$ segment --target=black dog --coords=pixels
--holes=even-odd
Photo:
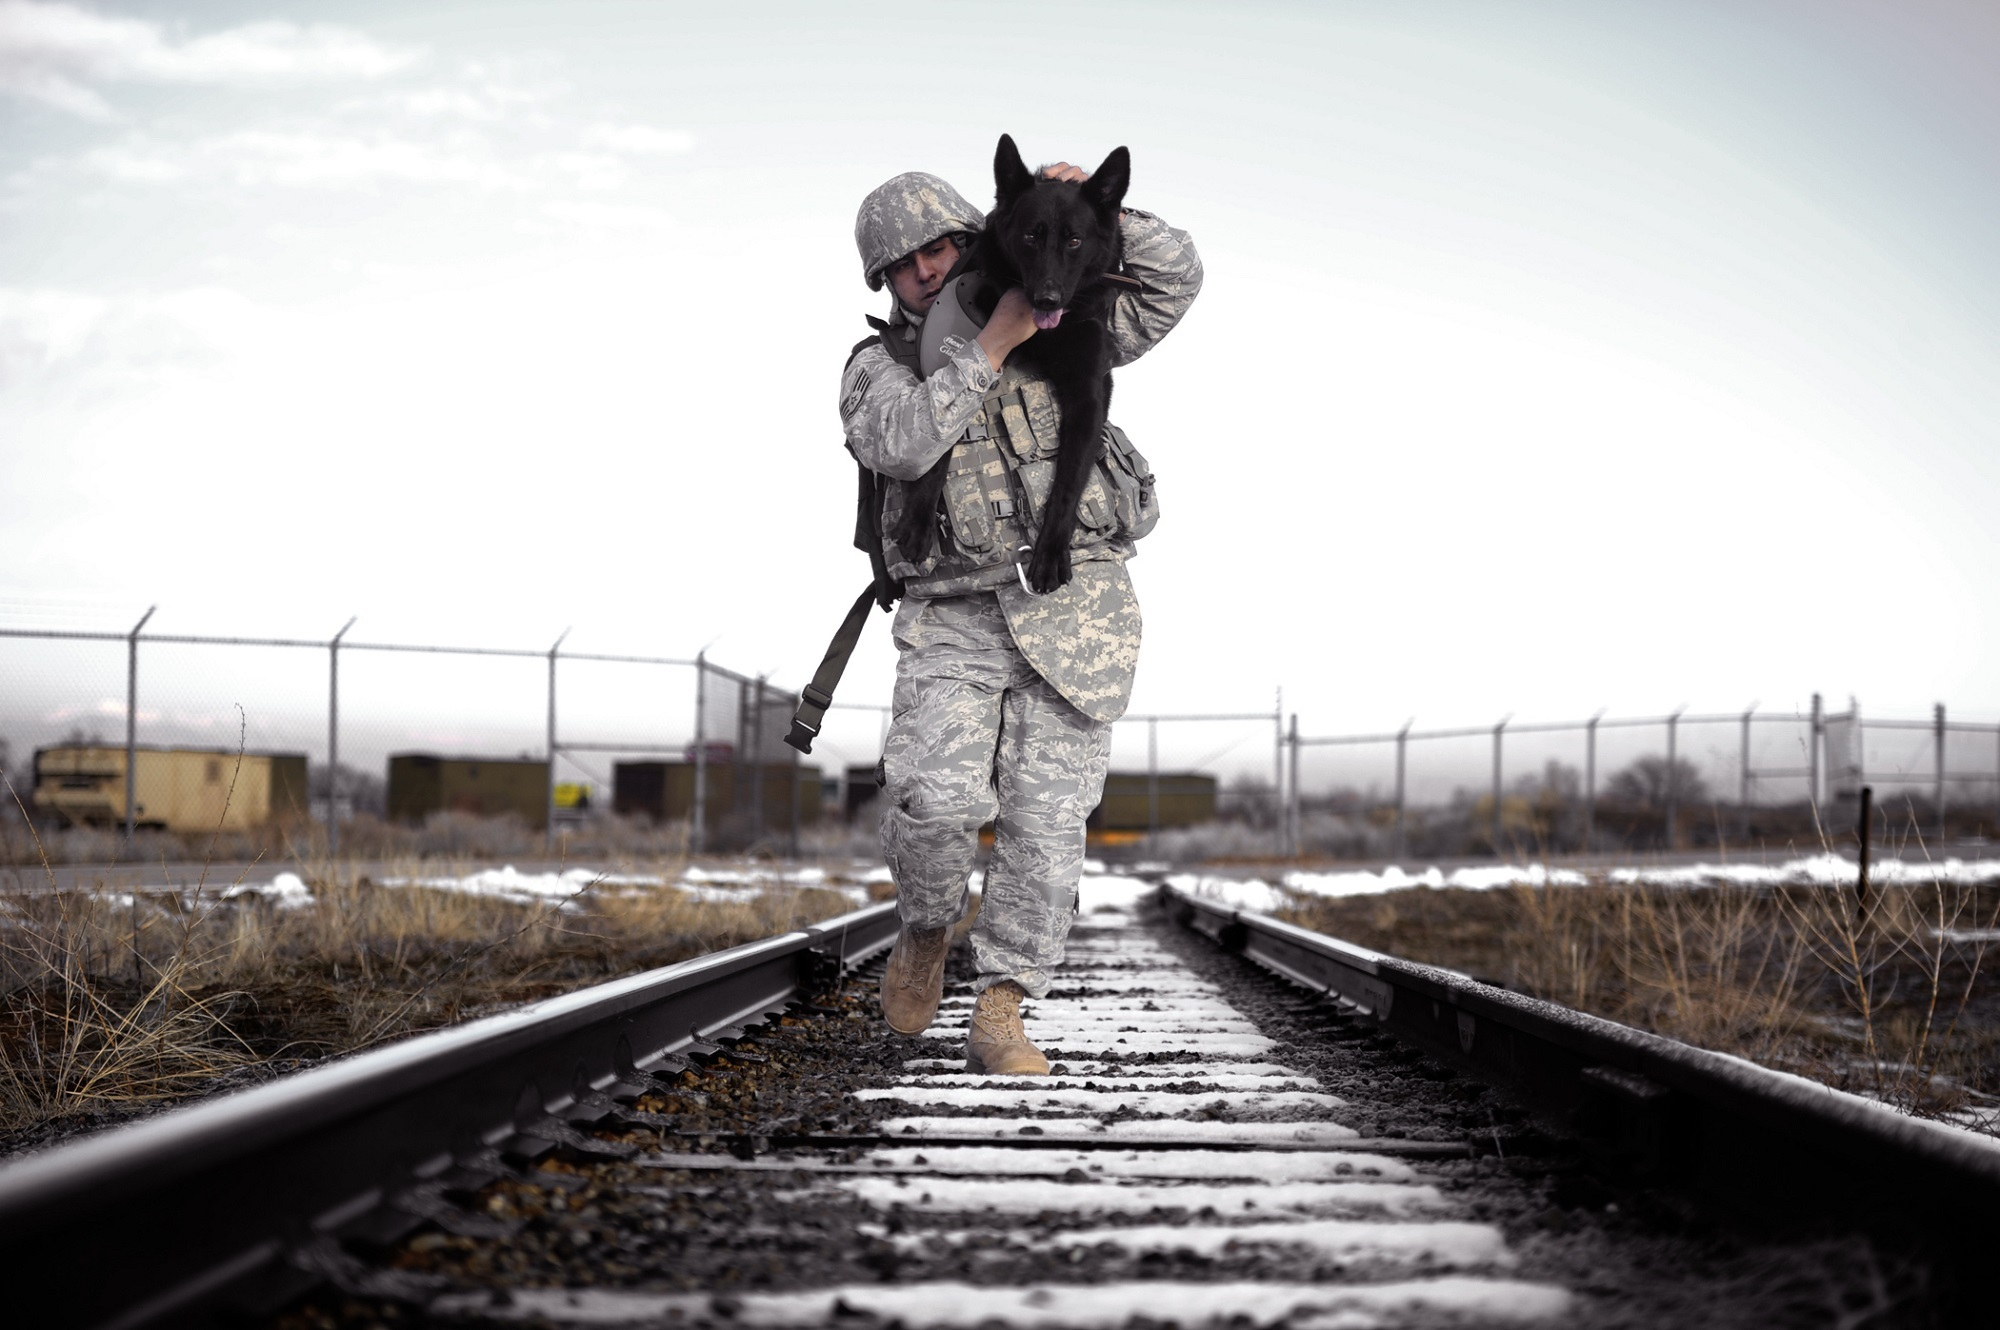
[[[1112,388],[1108,315],[1115,288],[1104,278],[1118,261],[1118,218],[1131,175],[1128,149],[1116,147],[1087,181],[1055,181],[1027,169],[1011,137],[1002,134],[995,155],[996,204],[961,268],[985,274],[999,290],[1021,287],[1031,303],[1038,332],[1012,352],[1013,360],[1049,379],[1061,417],[1055,474],[1027,566],[1027,582],[1039,594],[1064,586],[1071,576],[1070,544],[1090,469],[1100,457]],[[911,486],[903,516],[892,536],[899,548],[920,561],[928,551],[950,454]]]

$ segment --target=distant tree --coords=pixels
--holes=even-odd
[[[1678,758],[1670,766],[1665,756],[1654,755],[1640,758],[1611,777],[1605,790],[1609,802],[1637,808],[1665,809],[1670,792],[1675,803],[1684,808],[1709,799],[1709,791],[1705,781],[1693,764]]]
[[[1218,812],[1224,816],[1261,829],[1275,825],[1278,814],[1278,803],[1274,789],[1269,781],[1250,773],[1241,773],[1230,780],[1223,793]]]
[[[383,777],[340,763],[335,774],[334,787],[337,796],[348,801],[353,812],[382,814],[386,807],[386,786]],[[324,763],[315,763],[310,766],[308,777],[308,794],[315,801],[324,801],[327,795],[327,771]]]
[[[1576,799],[1581,791],[1581,772],[1575,767],[1551,758],[1539,773],[1526,773],[1509,782],[1509,792],[1540,804],[1557,804]]]

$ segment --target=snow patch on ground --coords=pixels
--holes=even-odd
[[[1379,894],[1416,888],[1490,890],[1517,886],[1544,887],[1593,885],[1676,887],[1726,886],[1853,885],[1858,881],[1858,862],[1832,853],[1772,865],[1709,863],[1676,866],[1617,868],[1605,873],[1588,873],[1538,864],[1461,867],[1447,872],[1435,866],[1415,873],[1393,865],[1380,870],[1290,871],[1273,883],[1259,878],[1241,879],[1190,872],[1171,874],[1165,880],[1175,888],[1238,908],[1267,913],[1287,907],[1299,896],[1338,897]],[[1871,880],[1884,884],[1984,885],[2000,882],[2000,859],[1948,860],[1876,860],[1871,863]]]
[[[1041,1213],[1145,1215],[1157,1209],[1197,1212],[1212,1208],[1217,1215],[1255,1217],[1258,1213],[1343,1214],[1368,1213],[1398,1218],[1444,1206],[1436,1187],[1379,1182],[1285,1180],[1234,1185],[1207,1181],[1177,1185],[1142,1182],[1073,1183],[1053,1179],[933,1177],[839,1177],[829,1187],[847,1193],[881,1212],[896,1207],[931,1213],[1032,1215]],[[1351,1226],[1390,1236],[1413,1231],[1372,1224]],[[1172,1245],[1143,1239],[1137,1250],[1176,1250]],[[1490,1247],[1505,1250],[1498,1231],[1478,1225],[1491,1235]],[[1213,1248],[1199,1241],[1192,1248],[1205,1255],[1222,1245],[1218,1240]],[[1263,1228],[1305,1228],[1305,1224],[1259,1225]],[[1246,1241],[1271,1241],[1267,1236],[1249,1237],[1249,1230],[1234,1230],[1246,1234]],[[801,1191],[793,1196],[801,1201],[815,1194]],[[1124,1230],[1145,1235],[1149,1230]]]
[[[1135,1308],[1156,1306],[1164,1287],[1158,1282],[1129,1281],[1086,1286],[1042,1284],[1023,1288],[944,1282],[897,1285],[874,1283],[795,1293],[737,1295],[728,1319],[742,1326],[818,1326],[856,1313],[917,1328],[970,1328],[998,1323],[1022,1330],[1114,1330],[1129,1323]],[[1287,1325],[1299,1330],[1370,1326],[1391,1318],[1476,1318],[1484,1326],[1555,1320],[1573,1311],[1573,1296],[1561,1287],[1499,1279],[1458,1276],[1367,1285],[1291,1284],[1249,1282],[1175,1283],[1171,1287],[1175,1320],[1185,1325]],[[711,1295],[594,1288],[546,1289],[520,1288],[505,1305],[493,1306],[486,1291],[449,1295],[431,1304],[433,1312],[578,1325],[631,1325],[713,1318]]]
[[[1039,1136],[1047,1140],[1175,1141],[1209,1145],[1258,1145],[1289,1144],[1331,1146],[1360,1138],[1356,1130],[1334,1123],[1237,1123],[1208,1120],[1145,1119],[1103,1123],[1087,1118],[1053,1119],[913,1116],[886,1120],[879,1129],[885,1138],[905,1134],[940,1140],[984,1140],[1013,1136]]]
[[[1032,1090],[924,1084],[861,1088],[852,1092],[854,1098],[866,1101],[880,1100],[959,1108],[1070,1109],[1093,1113],[1109,1113],[1123,1110],[1142,1113],[1177,1113],[1215,1107],[1268,1110],[1308,1108],[1335,1109],[1346,1107],[1346,1101],[1336,1096],[1307,1091],[1222,1091],[1090,1090],[1039,1086]]]

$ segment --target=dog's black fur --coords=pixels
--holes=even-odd
[[[1089,472],[1100,456],[1112,387],[1108,316],[1114,289],[1103,277],[1118,263],[1118,217],[1130,178],[1129,152],[1118,146],[1083,183],[1054,181],[1026,167],[1011,137],[1002,134],[995,155],[996,204],[961,268],[984,273],[999,290],[1022,287],[1038,315],[1060,314],[1056,327],[1040,329],[1011,353],[1011,359],[1049,379],[1061,417],[1055,473],[1027,568],[1027,582],[1038,594],[1053,591],[1071,578],[1070,544]],[[892,534],[899,548],[919,561],[928,553],[950,454],[910,486],[902,519]]]

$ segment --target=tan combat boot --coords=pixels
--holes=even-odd
[[[1026,991],[1010,979],[994,985],[980,992],[970,1021],[966,1065],[968,1071],[1011,1076],[1048,1075],[1050,1067],[1047,1058],[1026,1039],[1019,1010]]]
[[[918,929],[903,927],[893,947],[881,980],[879,993],[882,1012],[891,1030],[904,1035],[919,1035],[933,1022],[941,1000],[945,963],[949,948],[950,928]]]

